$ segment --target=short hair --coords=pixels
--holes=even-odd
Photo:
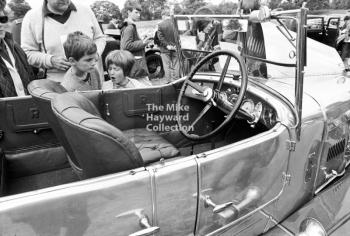
[[[123,72],[125,76],[129,76],[130,73],[133,66],[135,62],[135,59],[132,53],[126,50],[115,50],[113,51],[112,51],[107,55],[105,60],[105,64],[107,68],[107,70],[109,66],[113,64],[122,68]]]
[[[141,5],[137,0],[127,0],[124,5],[125,10],[128,11],[133,11],[135,9],[139,11],[141,11],[142,10]]]
[[[196,29],[198,29],[198,31],[203,31],[208,24],[212,22],[211,21],[206,19],[201,19],[197,21],[195,25]]]
[[[24,0],[12,0],[8,3],[8,7],[13,11],[14,15],[14,19],[23,18],[27,12],[31,9],[30,5]]]
[[[97,52],[97,47],[93,40],[88,36],[79,31],[75,31],[75,32],[68,34],[67,38],[63,45],[65,53],[67,59],[71,57],[77,60],[81,59],[84,55],[89,55],[93,54]]]

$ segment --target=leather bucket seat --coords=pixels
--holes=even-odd
[[[126,130],[122,131],[104,120],[99,110],[91,100],[97,100],[93,96],[88,98],[80,93],[75,92],[69,93],[58,94],[52,101],[52,109],[63,132],[64,137],[66,141],[63,145],[69,144],[75,157],[81,166],[83,179],[122,171],[145,166],[146,164],[158,161],[163,158],[169,158],[177,156],[180,152],[174,146],[156,133],[142,128]],[[103,96],[103,94],[95,94],[98,96]]]
[[[71,146],[67,141],[63,135],[63,131],[59,125],[56,117],[53,113],[51,107],[51,100],[58,94],[67,92],[67,90],[57,82],[51,80],[45,79],[40,80],[35,80],[31,82],[28,86],[28,91],[32,96],[34,100],[41,110],[48,121],[56,136],[61,143],[65,150],[66,151],[68,160],[74,172],[81,178],[82,172],[82,168],[81,170],[80,164],[75,156]]]

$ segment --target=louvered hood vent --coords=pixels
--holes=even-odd
[[[343,139],[342,140],[330,147],[328,152],[327,161],[330,161],[335,158],[341,154],[343,154],[345,151],[345,147],[346,141],[347,140]]]

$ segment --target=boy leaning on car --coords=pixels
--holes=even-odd
[[[23,96],[28,95],[27,86],[30,81],[36,79],[31,67],[28,62],[26,55],[19,45],[16,43],[14,41],[11,34],[7,32],[9,29],[9,21],[8,16],[4,13],[4,8],[6,4],[6,1],[0,0],[0,97],[6,97]]]

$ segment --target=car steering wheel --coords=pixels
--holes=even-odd
[[[180,113],[182,109],[176,109],[177,122],[179,130],[186,138],[193,140],[200,140],[208,138],[214,135],[219,131],[234,117],[242,102],[247,88],[248,78],[245,64],[241,56],[233,51],[224,50],[220,50],[211,53],[202,59],[192,70],[184,82],[180,91],[177,102],[176,107],[180,108],[182,107],[181,103],[186,91],[186,96],[203,101],[206,105],[189,127],[182,124]],[[197,71],[207,62],[214,58],[223,55],[229,56],[227,58],[218,83],[214,88],[204,87],[197,83],[193,82],[193,78]],[[226,93],[221,90],[225,78],[232,58],[234,58],[238,63],[240,68],[241,76],[240,80],[241,80],[240,90],[237,98],[234,104],[228,101]],[[194,134],[189,132],[196,124],[209,110],[213,106],[217,107],[227,114],[223,122],[217,127],[209,133],[202,135]]]

